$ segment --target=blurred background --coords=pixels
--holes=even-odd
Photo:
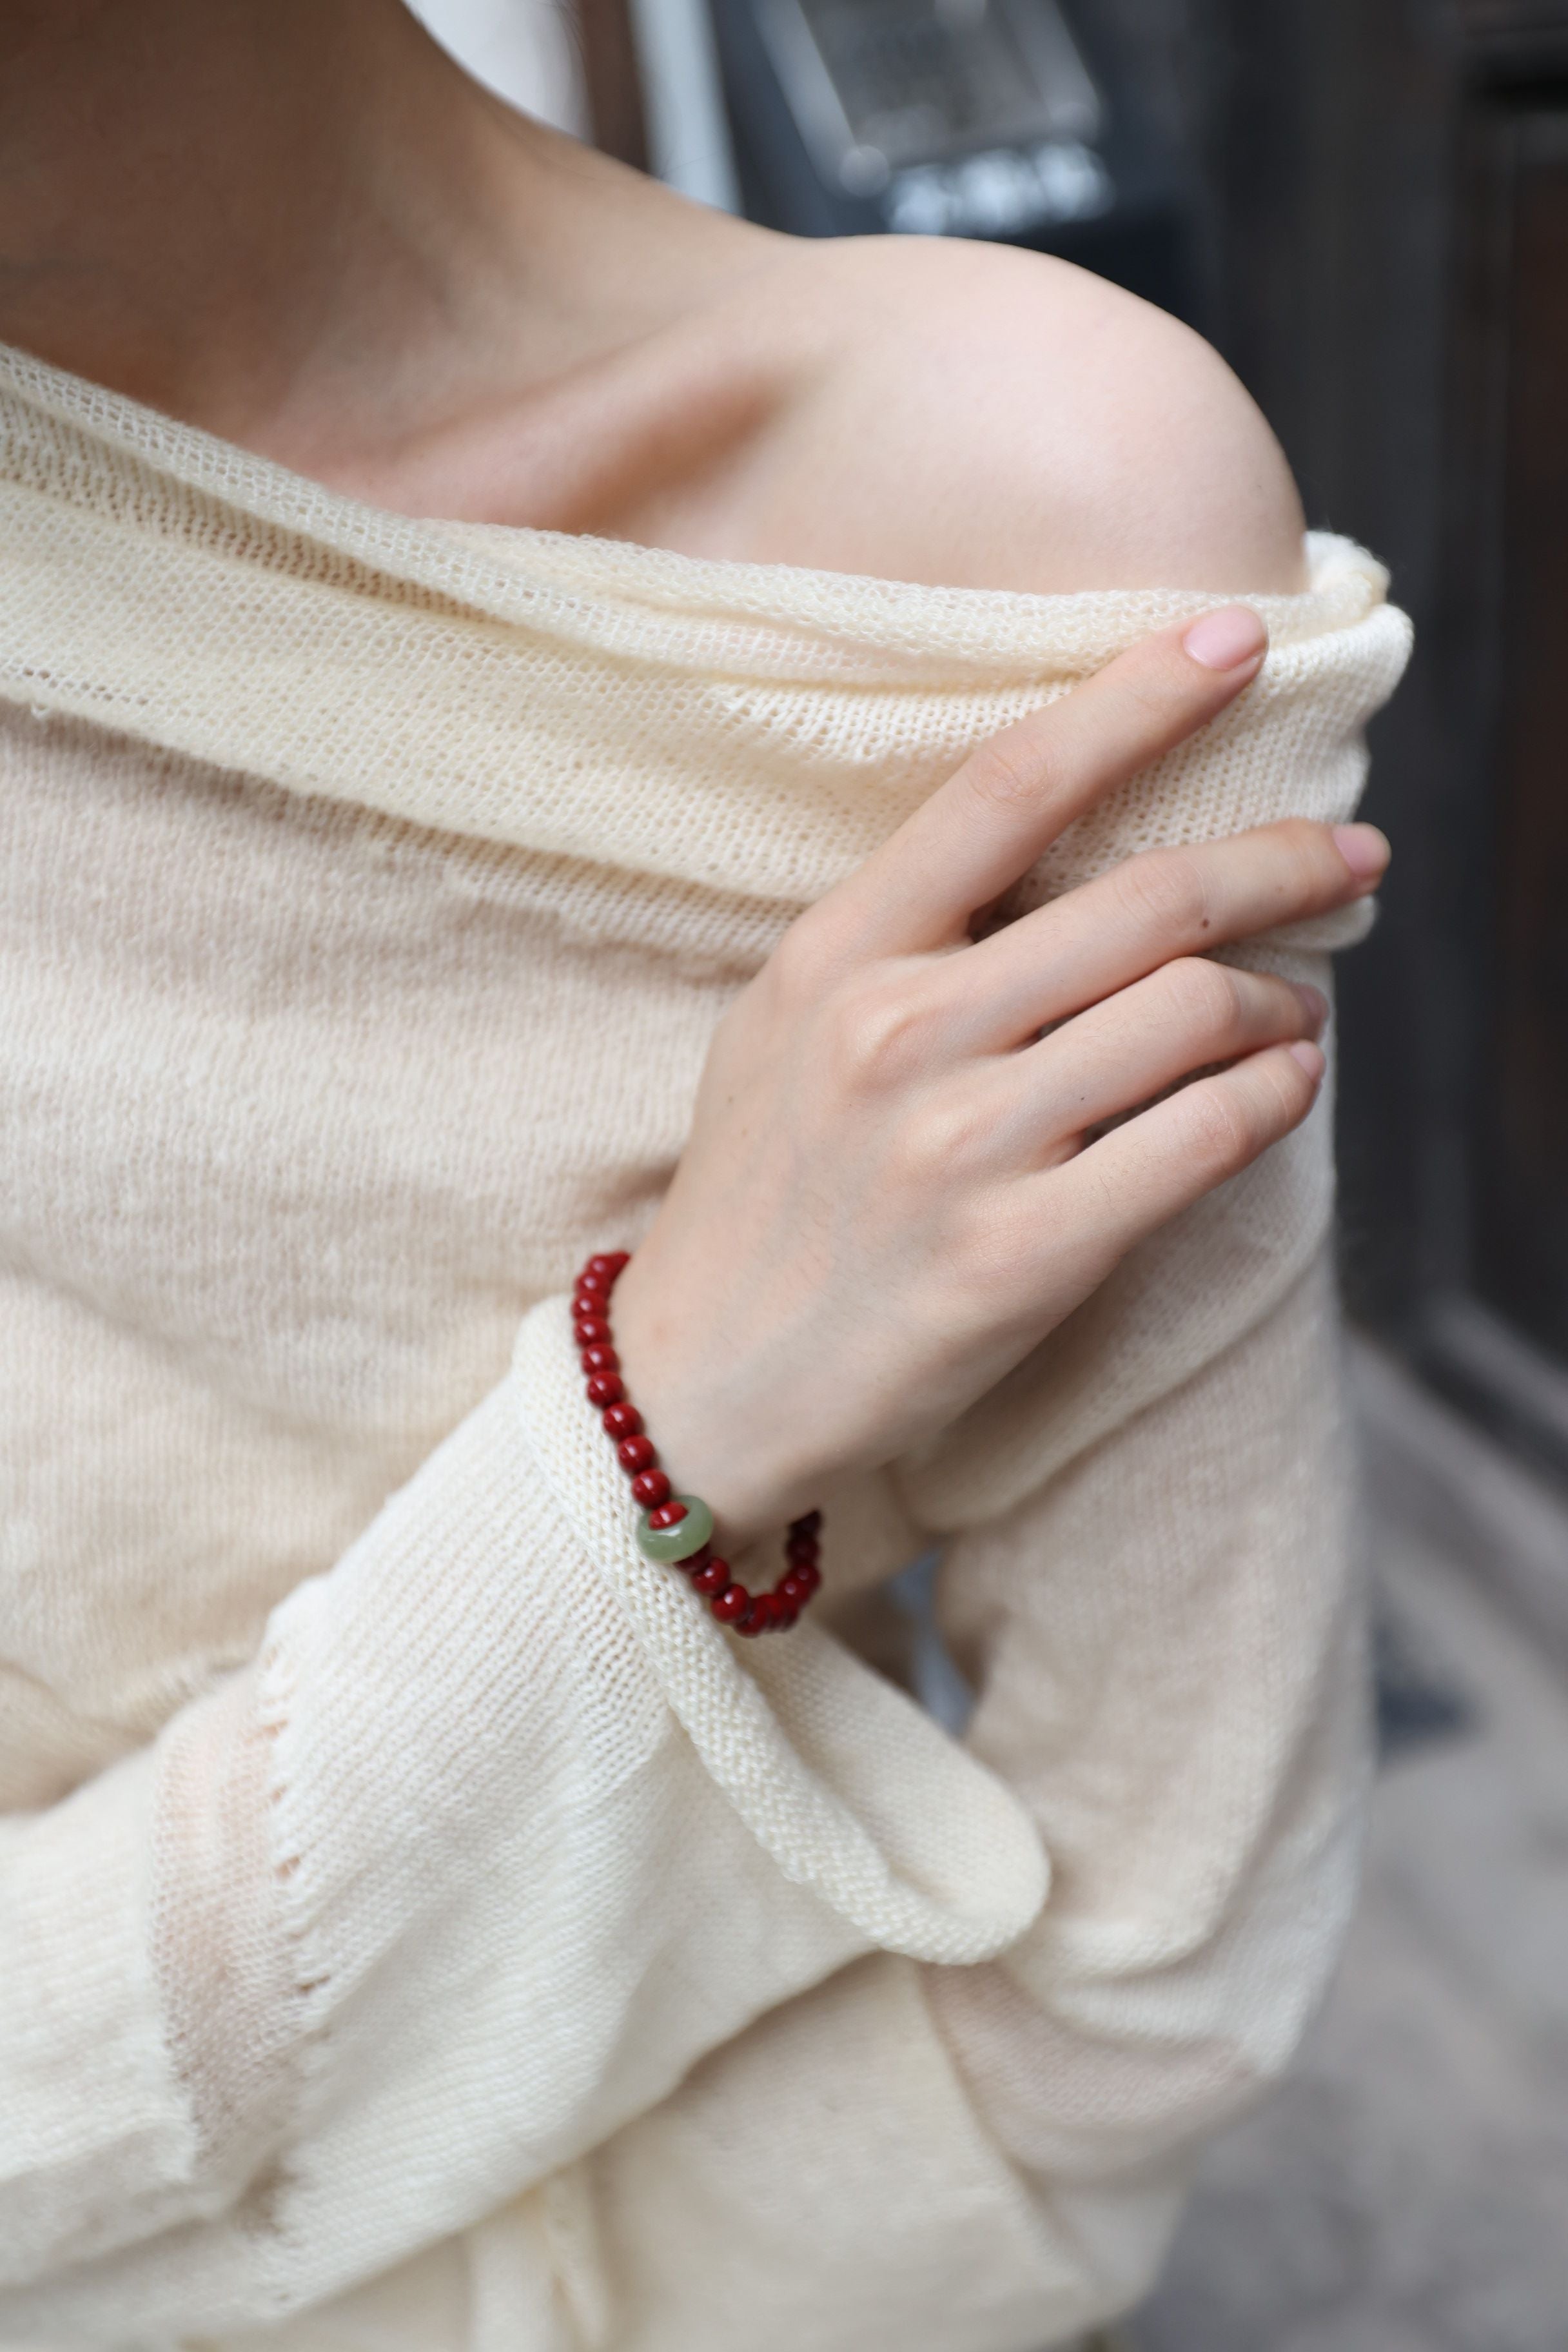
[[[501,95],[705,201],[799,234],[919,233],[1000,238],[1068,255],[1184,318],[1219,345],[1280,434],[1313,522],[1358,537],[1386,560],[1418,631],[1415,666],[1375,733],[1372,814],[1399,852],[1377,931],[1342,967],[1342,1258],[1373,1537],[1382,1757],[1364,1900],[1336,1991],[1286,2090],[1210,2152],[1163,2286],[1131,2330],[1143,2352],[1568,2352],[1568,748],[1559,698],[1568,685],[1568,0],[418,0],[436,36]]]

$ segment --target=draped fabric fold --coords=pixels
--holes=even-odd
[[[725,564],[550,533],[412,521],[368,509],[22,357],[0,353],[5,563],[0,608],[0,689],[14,699],[96,720],[193,756],[433,827],[773,901],[809,901],[835,884],[931,792],[973,741],[1090,673],[1140,635],[1213,604],[1213,596],[1162,591],[1043,596],[925,588],[773,567]],[[1399,673],[1409,640],[1380,566],[1346,541],[1313,540],[1307,593],[1257,598],[1277,648],[1246,720],[1247,757],[1213,751],[1179,752],[1157,775],[1074,827],[1041,877],[1061,888],[1175,824],[1197,836],[1258,821],[1260,772],[1271,753],[1305,737],[1321,778],[1300,774],[1279,805],[1342,789],[1361,719]],[[1321,943],[1354,936],[1353,911]]]

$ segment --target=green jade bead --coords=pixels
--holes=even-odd
[[[714,1517],[707,1505],[697,1496],[683,1494],[670,1498],[685,1505],[686,1517],[673,1525],[656,1529],[649,1526],[649,1512],[640,1514],[637,1528],[637,1540],[640,1549],[648,1559],[664,1563],[677,1563],[689,1558],[711,1540],[714,1530]]]

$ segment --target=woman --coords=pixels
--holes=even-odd
[[[1321,950],[1352,934],[1387,852],[1351,814],[1362,721],[1397,676],[1405,637],[1366,558],[1312,544],[1269,436],[1218,362],[1169,320],[1036,257],[908,244],[804,249],[701,212],[492,106],[389,0],[7,0],[0,657],[6,817],[7,1531],[0,1864],[0,2342],[447,2352],[587,2346],[1015,2348],[1065,2342],[1142,2291],[1170,2231],[1192,2145],[1284,2063],[1343,1925],[1362,1764],[1358,1636],[1327,1299]],[[942,1622],[979,1695],[961,1745],[855,1654],[856,1611],[890,1572],[942,1538]],[[705,1589],[648,1557],[599,1410],[608,1393],[715,1517],[730,1567]],[[710,1609],[777,1577],[780,1528],[820,1507],[825,1590],[800,1626],[741,1642]],[[623,1274],[579,1285],[591,1405],[564,1295],[591,1252],[632,1252]]]

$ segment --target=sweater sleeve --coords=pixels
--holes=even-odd
[[[565,1301],[551,1300],[525,1325],[515,1366],[328,1573],[299,1587],[274,1613],[254,1662],[172,1717],[160,1738],[53,1806],[0,1827],[0,2341],[106,2343],[263,2326],[344,2289],[475,2223],[666,2095],[698,2058],[766,2011],[875,1946],[961,1960],[1002,1949],[1038,1910],[1045,1874],[1036,1833],[1016,1800],[827,1636],[812,1631],[766,1694],[688,1589],[637,1554],[624,1486],[575,1379]]]
[[[1051,1863],[1048,1901],[1016,1943],[989,1962],[954,1967],[873,1953],[759,2021],[594,2159],[617,2352],[665,2352],[739,2339],[748,2295],[770,2313],[743,2330],[752,2352],[851,2352],[874,2340],[921,2352],[1008,2352],[1068,2342],[1147,2290],[1170,2239],[1196,2146],[1280,2075],[1323,1989],[1350,1915],[1368,1764],[1364,1627],[1331,1257],[1331,1108],[1325,1098],[1293,1137],[1148,1241],[1026,1364],[898,1475],[910,1514],[944,1545],[938,1603],[946,1639],[977,1696],[965,1742],[1026,1808]],[[1327,986],[1328,964],[1296,936],[1254,944],[1247,960]],[[773,2182],[782,2178],[803,2265],[775,2260]]]
[[[873,2341],[921,2352],[1009,2352],[1065,2342],[1142,2295],[1170,2241],[1195,2145],[1280,2074],[1325,1983],[1352,1902],[1366,1754],[1363,1644],[1328,1274],[1320,1258],[1248,1333],[1061,1470],[1035,1498],[949,1542],[942,1596],[948,1637],[980,1686],[969,1742],[1026,1801],[1053,1861],[1052,1895],[1037,1924],[999,1959],[957,1969],[871,1955],[760,2022],[601,2152],[594,2166],[619,2352],[745,2341],[759,2352],[853,2352]],[[810,2261],[785,2265],[775,2247],[782,2179],[792,2242]]]
[[[1032,2352],[1138,2294],[1170,2231],[1193,2145],[1281,2069],[1324,1978],[1348,1906],[1363,1759],[1360,1637],[1324,1239],[1329,1201],[1326,1104],[1295,1139],[1163,1234],[928,1460],[900,1465],[910,1517],[946,1540],[942,1612],[980,1701],[962,1748],[814,1625],[743,1653],[632,1541],[623,1484],[574,1377],[565,1301],[545,1301],[523,1325],[512,1370],[335,1565],[278,1608],[254,1661],[69,1799],[0,1826],[0,2342],[99,2344],[252,2330],[330,2300],[353,2313],[460,2232],[456,2307],[493,2303],[509,2348],[556,2352],[552,2308],[565,2271],[587,2323],[558,2340],[630,2352],[856,2351],[879,2336],[916,2352]],[[552,2232],[525,2209],[575,2201],[592,2225]]]

